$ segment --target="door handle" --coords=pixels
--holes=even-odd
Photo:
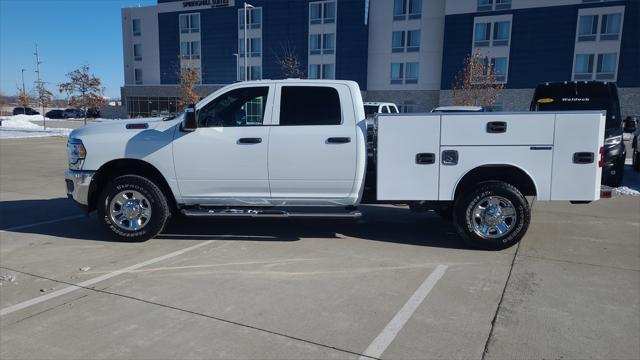
[[[350,143],[351,140],[350,137],[331,137],[327,139],[327,143],[333,144],[337,144]]]
[[[420,153],[416,155],[416,164],[434,164],[435,162],[435,154],[433,153]]]
[[[595,154],[592,152],[578,152],[573,154],[573,163],[578,164],[590,164],[595,162]]]
[[[238,140],[238,144],[258,144],[262,142],[262,139],[260,138],[241,138]]]
[[[507,122],[496,121],[494,122],[488,122],[486,128],[487,133],[505,133],[507,130]]]

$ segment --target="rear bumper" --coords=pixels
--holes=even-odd
[[[65,177],[66,187],[67,193],[67,197],[73,200],[86,210],[88,207],[89,188],[94,175],[96,171],[87,171],[65,170]]]

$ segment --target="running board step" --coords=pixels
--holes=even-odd
[[[203,209],[182,209],[181,211],[184,216],[191,217],[232,217],[255,218],[359,218],[363,215],[360,211],[338,212],[290,212],[282,210],[249,210],[227,209],[223,210]]]

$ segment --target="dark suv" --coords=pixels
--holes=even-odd
[[[30,107],[17,107],[13,109],[13,115],[23,115],[21,114],[28,115],[39,115],[40,113],[32,108]]]
[[[546,83],[537,86],[530,107],[530,111],[564,111],[587,110],[606,110],[605,137],[604,141],[605,151],[604,157],[605,163],[603,170],[601,184],[616,187],[622,183],[626,153],[623,137],[622,120],[620,110],[617,86],[612,83],[593,81],[587,82],[568,82]]]

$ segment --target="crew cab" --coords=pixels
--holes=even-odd
[[[72,131],[68,142],[69,168],[66,172],[67,193],[88,212],[97,210],[99,220],[117,240],[144,241],[161,232],[170,215],[209,217],[315,217],[356,218],[361,216],[359,204],[407,204],[414,212],[450,207],[455,226],[462,238],[472,246],[487,249],[501,249],[517,243],[527,230],[532,213],[526,195],[542,200],[594,201],[599,199],[605,117],[600,111],[525,113],[472,113],[378,114],[378,129],[373,156],[367,157],[365,112],[359,86],[353,81],[292,79],[242,82],[227,86],[213,93],[177,116],[161,120],[133,120],[92,124]]]

